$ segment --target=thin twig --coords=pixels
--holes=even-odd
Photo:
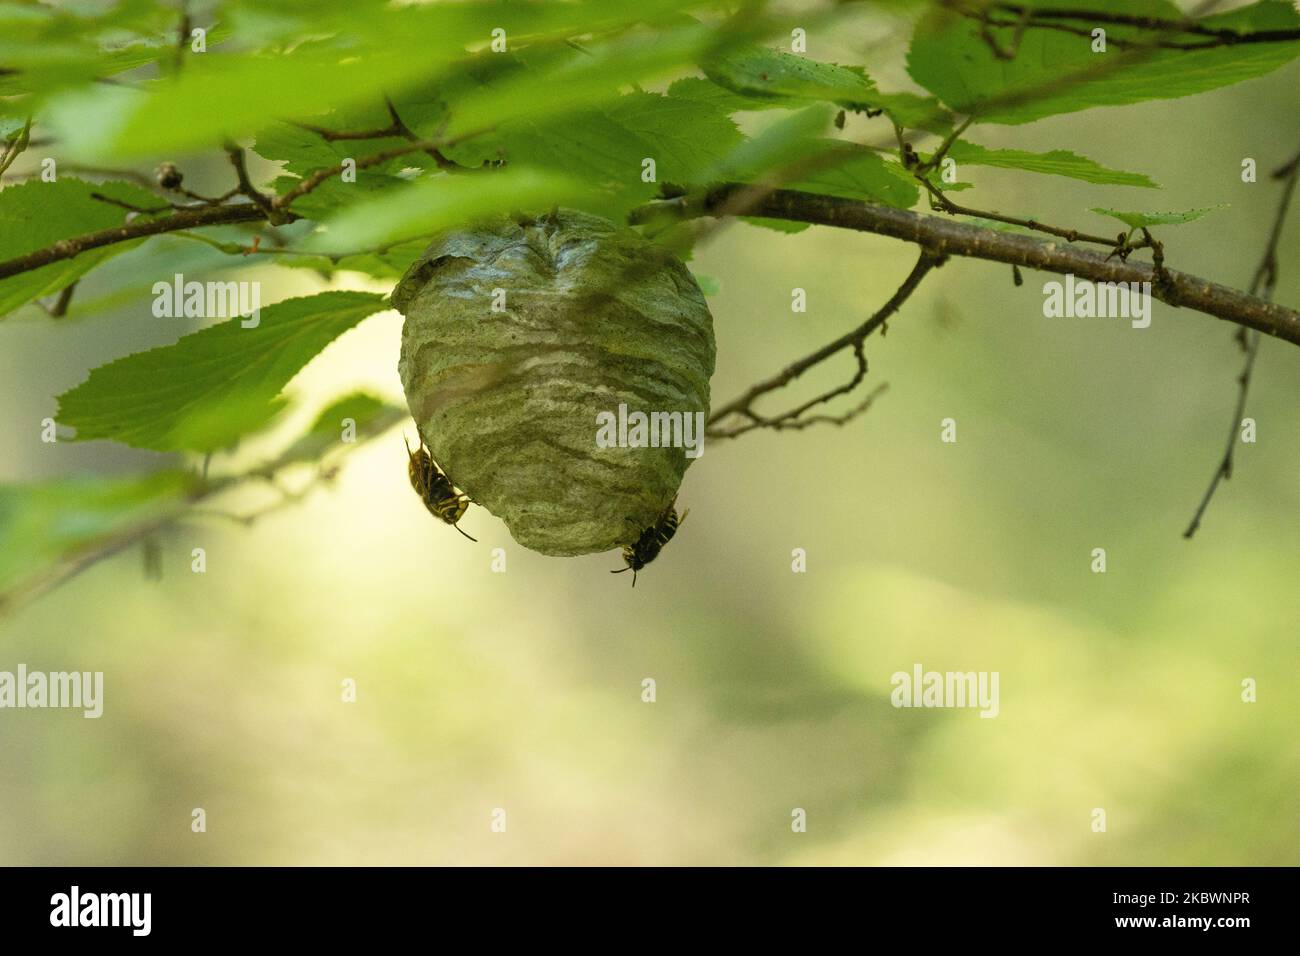
[[[234,144],[227,144],[224,148],[235,172],[238,185],[238,192],[248,198],[267,214],[268,221],[277,224],[276,208],[272,198],[265,195],[255,188],[248,175],[246,167],[245,154],[243,149]]]
[[[390,138],[402,138],[415,143],[422,142],[421,138],[406,126],[391,99],[384,96],[385,105],[390,117],[389,126],[351,130],[337,130],[305,123],[295,123],[298,127],[318,135],[327,141],[345,141]],[[444,155],[438,147],[430,146],[422,150],[434,159],[439,168],[450,170],[462,170],[466,169]]]
[[[1069,242],[1082,241],[1117,248],[1123,247],[1130,251],[1139,247],[1120,243],[1115,239],[1084,233],[1077,230],[1051,226],[1033,219],[1010,216],[995,212],[978,210],[953,203],[945,194],[926,179],[918,176],[918,181],[922,184],[933,199],[932,208],[949,214],[971,216],[1018,226],[1062,238]]]
[[[86,251],[150,236],[209,226],[266,220],[266,212],[250,202],[178,211],[162,218],[139,218],[127,224],[58,241],[52,245],[0,263],[0,280],[54,262],[71,259]]]
[[[404,146],[395,147],[355,160],[355,169],[361,170],[413,152],[426,151],[431,148],[443,148],[460,142],[474,136],[481,135],[484,130],[478,130],[448,139],[419,140]],[[345,167],[341,163],[334,166],[316,171],[306,177],[294,187],[276,198],[273,203],[277,210],[285,210],[295,200],[317,188],[321,183],[342,173]]]
[[[1202,518],[1222,481],[1231,478],[1240,425],[1243,419],[1248,394],[1260,346],[1261,336],[1258,329],[1247,333],[1246,360],[1238,381],[1239,389],[1225,452],[1195,513],[1183,536],[1189,539],[1194,536],[1200,525]],[[1263,301],[1271,301],[1278,274],[1277,251],[1285,218],[1292,200],[1300,173],[1300,152],[1275,172],[1272,178],[1284,179],[1284,187],[1261,260],[1253,276],[1250,288],[1251,295],[1258,294]]]
[[[967,116],[965,120],[954,128],[944,139],[929,160],[919,164],[913,172],[919,176],[938,167],[951,148],[974,120],[974,116]]]
[[[75,280],[61,290],[54,304],[46,307],[43,303],[37,303],[51,318],[61,318],[66,315],[79,280]]]
[[[866,410],[876,393],[846,415],[803,417],[807,411],[857,388],[867,375],[867,363],[863,349],[864,340],[894,315],[932,269],[942,264],[943,256],[923,248],[911,272],[887,302],[861,325],[786,367],[781,372],[750,387],[744,394],[713,411],[709,418],[707,435],[718,438],[733,438],[757,428],[785,429],[805,427],[815,421],[829,421],[840,425]],[[754,411],[753,404],[760,397],[785,387],[812,368],[846,348],[852,348],[856,362],[856,371],[849,381],[774,417],[765,417]],[[733,415],[746,419],[746,423],[724,428],[721,423]]]

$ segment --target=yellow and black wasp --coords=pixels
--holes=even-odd
[[[634,543],[623,548],[622,555],[627,567],[610,572],[618,574],[632,569],[634,575],[632,586],[635,587],[637,573],[657,557],[662,549],[672,538],[689,513],[689,508],[679,516],[675,510],[675,500],[661,512],[654,524],[642,531]]]
[[[428,511],[436,517],[452,526],[471,541],[477,541],[457,526],[471,501],[468,495],[456,490],[453,484],[433,460],[422,438],[416,450],[412,451],[404,434],[404,440],[408,454],[408,475],[412,488],[417,492]]]

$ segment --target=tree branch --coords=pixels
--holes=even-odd
[[[181,210],[165,217],[154,219],[137,219],[127,224],[59,241],[52,245],[0,263],[0,280],[56,262],[70,259],[86,251],[150,236],[207,226],[266,220],[266,212],[250,202],[192,210]]]
[[[721,210],[736,209],[735,196],[744,191],[755,193],[747,197],[739,214],[837,227],[892,237],[921,245],[937,256],[950,255],[988,260],[1060,274],[1072,274],[1081,279],[1103,283],[1151,283],[1151,296],[1174,307],[1185,307],[1300,345],[1300,312],[1190,274],[1145,263],[1109,259],[1088,250],[861,201],[790,190],[761,191],[739,184],[725,184],[705,191],[641,206],[631,212],[631,222],[647,222],[664,215],[688,218],[718,215]]]

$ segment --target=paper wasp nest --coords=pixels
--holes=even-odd
[[[679,412],[694,425],[707,415],[715,349],[711,317],[702,294],[686,267],[668,251],[607,220],[562,208],[544,216],[504,219],[439,236],[406,274],[392,295],[393,305],[406,316],[399,369],[410,409],[435,459],[455,485],[506,523],[518,544],[548,555],[574,555],[605,551],[633,541],[673,501],[690,458],[681,447],[600,447],[597,441],[599,414]]]

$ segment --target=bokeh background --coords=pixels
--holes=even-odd
[[[1248,411],[1259,427],[1193,541],[1180,536],[1222,452],[1242,358],[1227,324],[1157,303],[1146,331],[1116,320],[1044,319],[1040,273],[1016,289],[1008,267],[958,259],[933,275],[868,350],[871,382],[891,383],[869,414],[847,426],[710,443],[679,495],[691,519],[633,591],[616,554],[554,560],[522,551],[493,517],[475,508],[464,521],[477,546],[431,520],[407,486],[400,428],[352,454],[334,483],[246,528],[213,519],[192,522],[162,539],[163,579],[146,579],[139,548],[122,553],[0,622],[0,669],[103,670],[106,702],[99,721],[65,711],[0,711],[0,864],[1300,864],[1300,402],[1300,351],[1264,341]],[[979,127],[969,138],[986,146],[1074,150],[1111,167],[1148,173],[1165,187],[1160,193],[980,167],[962,201],[1102,231],[1115,228],[1087,207],[1170,210],[1229,203],[1202,221],[1164,231],[1170,264],[1233,286],[1250,282],[1281,189],[1267,175],[1300,147],[1300,64],[1261,79],[1188,99],[1072,114],[1021,127]],[[818,229],[790,236],[736,223],[698,250],[691,268],[716,279],[717,403],[859,322],[886,298],[912,265],[913,248],[884,238]],[[147,314],[148,257],[154,245],[122,256],[78,292],[103,308],[58,324],[31,310],[0,324],[0,479],[134,473],[169,460],[100,443],[42,445],[38,423],[92,365],[175,338],[190,326]],[[357,386],[398,401],[399,315],[385,312],[339,339],[291,385],[304,410],[276,434],[287,437],[333,398]],[[927,669],[1000,671],[1002,713],[891,708],[889,676],[918,662]],[[907,88],[888,22],[835,42],[870,55],[882,87]],[[1280,247],[1279,301],[1300,305],[1300,211],[1294,211]],[[264,301],[323,287],[307,272],[263,286]],[[850,373],[847,356],[776,401],[777,406]],[[276,436],[212,467],[231,468],[274,451]],[[252,494],[219,502],[234,514],[263,503]],[[190,548],[207,549],[207,574],[190,573]],[[1242,158],[1259,161],[1260,182],[1241,183]],[[940,420],[957,419],[958,443],[940,443]],[[791,288],[807,289],[808,313],[791,313]],[[1108,573],[1090,572],[1092,548],[1108,550]],[[791,549],[807,549],[807,573],[791,573]],[[208,832],[191,833],[192,808],[207,810]],[[1242,679],[1258,681],[1258,703],[1241,702]],[[794,807],[808,811],[807,833],[790,831]],[[496,807],[508,811],[507,833],[489,830]],[[340,701],[343,679],[357,681],[357,703]],[[492,573],[492,549],[505,548],[508,571]],[[640,700],[645,677],[657,681],[657,702]],[[1107,811],[1107,833],[1090,828],[1096,807]],[[341,277],[335,287],[381,287]]]

